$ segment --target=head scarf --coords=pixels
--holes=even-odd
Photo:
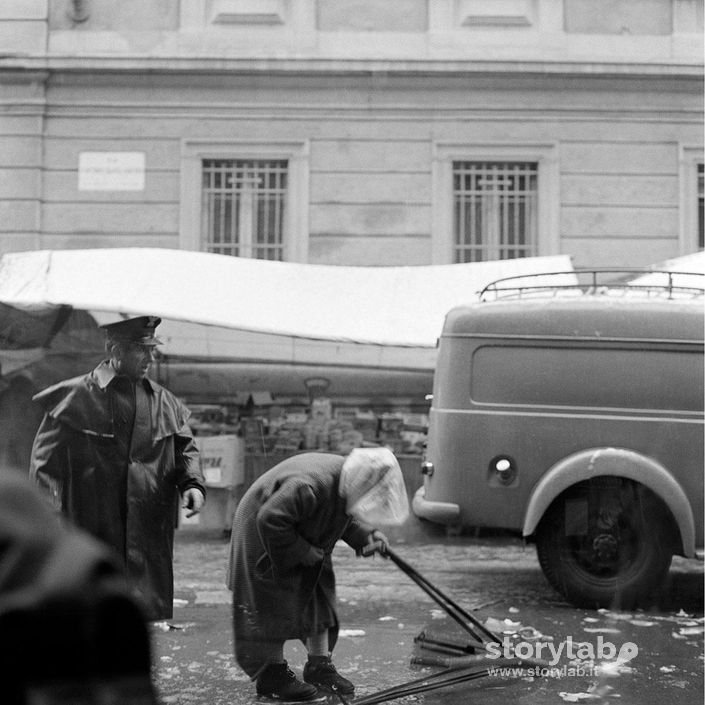
[[[346,501],[346,510],[348,514],[367,523],[375,525],[401,525],[407,518],[409,513],[406,489],[401,469],[395,455],[386,448],[355,448],[345,460],[342,467],[339,490],[340,494]]]

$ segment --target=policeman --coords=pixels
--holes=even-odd
[[[154,316],[142,316],[105,325],[107,358],[88,374],[58,383],[34,396],[45,413],[33,443],[30,474],[58,508],[80,527],[109,545],[121,560],[135,595],[139,598],[150,620],[171,618],[173,605],[173,540],[179,492],[191,514],[199,512],[205,500],[204,480],[198,463],[198,451],[187,423],[189,411],[174,395],[147,377],[159,340],[154,332],[162,319]]]

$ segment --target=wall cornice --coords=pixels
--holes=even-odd
[[[33,57],[0,55],[0,68],[4,81],[11,80],[13,76],[24,81],[46,72],[110,73],[207,74],[215,76],[224,74],[263,75],[334,76],[338,75],[383,77],[464,76],[550,76],[656,78],[660,77],[703,78],[703,65],[692,63],[651,63],[559,61],[493,61],[471,60],[465,61],[300,59],[183,59],[119,57]]]

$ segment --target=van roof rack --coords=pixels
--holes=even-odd
[[[698,272],[679,272],[641,268],[607,268],[589,268],[558,272],[536,273],[500,278],[486,285],[479,293],[479,301],[490,301],[502,298],[524,298],[598,295],[627,298],[640,297],[676,299],[705,297],[705,274]]]

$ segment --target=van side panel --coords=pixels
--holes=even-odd
[[[530,493],[546,472],[565,458],[590,448],[624,448],[625,439],[629,439],[629,448],[651,458],[677,476],[683,491],[690,500],[695,524],[700,529],[695,542],[703,546],[703,455],[695,449],[702,449],[703,424],[695,420],[579,413],[548,413],[540,411],[513,412],[468,410],[442,411],[436,409],[432,414],[427,457],[437,468],[433,476],[425,480],[425,495],[427,500],[459,503],[462,525],[502,528],[516,530],[522,529]],[[491,460],[499,455],[511,457],[516,461],[517,472],[515,480],[507,486],[501,485],[490,469]]]

